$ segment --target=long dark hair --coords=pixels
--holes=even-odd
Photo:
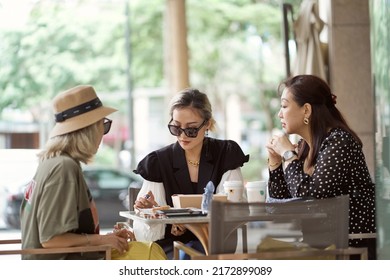
[[[310,152],[309,163],[309,166],[314,166],[321,144],[327,135],[329,129],[336,128],[340,128],[350,133],[362,147],[362,142],[358,136],[349,126],[341,113],[336,107],[336,96],[331,91],[327,83],[323,80],[313,75],[299,75],[290,78],[280,84],[278,88],[280,95],[285,88],[288,89],[294,101],[300,106],[302,106],[306,103],[310,104],[312,108],[309,124],[312,137],[312,150],[309,152],[309,147],[305,140],[302,141],[299,148],[299,158],[303,160],[307,158]]]

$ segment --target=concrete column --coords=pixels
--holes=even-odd
[[[330,83],[333,93],[337,95],[337,105],[349,124],[357,133],[363,142],[364,146],[364,151],[372,177],[374,178],[375,163],[374,162],[374,135],[375,131],[374,122],[374,97],[371,73],[370,42],[369,0],[331,0],[328,2],[329,8],[328,20],[329,36],[329,71]]]
[[[166,20],[168,33],[166,33],[167,39],[166,41],[167,45],[166,53],[167,57],[167,63],[166,72],[168,76],[169,88],[172,95],[189,86],[188,54],[187,39],[187,33],[185,5],[185,0],[167,0],[167,16]]]

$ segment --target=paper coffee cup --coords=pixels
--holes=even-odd
[[[224,190],[227,195],[227,197],[228,201],[235,202],[242,202],[243,200],[243,196],[244,190],[242,181],[225,181],[223,185],[224,186]]]
[[[248,202],[265,202],[266,200],[266,194],[267,182],[265,181],[253,181],[251,182],[247,182],[246,187],[247,198]]]
[[[259,202],[264,203],[266,200],[266,194],[267,182],[265,181],[251,181],[253,182],[249,182],[245,185],[247,196],[248,203],[249,202]],[[253,215],[259,214],[265,212],[265,208],[264,206],[256,205],[250,205],[249,208],[250,214]]]

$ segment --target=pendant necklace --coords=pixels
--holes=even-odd
[[[199,165],[199,161],[194,161],[187,159],[189,160],[187,160],[189,164],[195,167],[198,167]]]

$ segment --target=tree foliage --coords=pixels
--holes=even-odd
[[[106,90],[116,89],[124,83],[123,36],[123,19],[116,14],[109,16],[107,12],[97,21],[85,16],[88,12],[82,5],[78,9],[66,7],[58,3],[37,2],[33,7],[24,30],[16,31],[5,31],[1,33],[4,51],[7,55],[1,55],[2,65],[6,66],[1,69],[0,82],[0,87],[2,94],[0,106],[4,107],[25,108],[52,98],[56,94],[60,91],[71,87],[77,84],[92,84],[98,88]]]
[[[276,91],[277,83],[283,78],[284,68],[284,58],[281,52],[281,11],[278,3],[263,3],[266,1],[247,1],[241,0],[219,1],[191,1],[187,2],[187,16],[189,35],[188,39],[190,51],[190,68],[195,70],[191,72],[191,81],[198,87],[203,88],[213,94],[213,104],[217,104],[219,110],[224,111],[225,102],[230,94],[238,95],[252,105],[252,109],[259,113],[254,118],[266,119],[263,129],[270,131],[274,125],[275,120],[274,116],[276,108],[269,106],[276,97]]]
[[[166,83],[164,75],[165,50],[164,37],[166,17],[166,0],[96,1],[91,0],[63,1],[42,0],[33,2],[26,24],[20,29],[0,29],[0,111],[4,108],[29,109],[38,113],[59,92],[79,84],[92,84],[100,92],[111,94],[127,90],[127,80],[130,76],[132,88],[151,87],[164,87]],[[249,109],[243,113],[243,121],[246,127],[254,127],[261,130],[270,131],[275,125],[278,100],[276,88],[284,73],[284,60],[281,39],[281,9],[279,0],[186,0],[187,38],[189,49],[190,81],[192,86],[205,90],[209,95],[215,112],[225,112],[226,101],[230,95],[239,95]],[[126,104],[115,98],[106,98],[119,101],[112,105],[122,110]],[[253,122],[261,122],[260,126],[252,125]],[[289,0],[295,4],[301,0]],[[126,15],[126,3],[130,9]],[[128,46],[127,38],[131,40]],[[251,162],[257,159],[252,157]]]
[[[165,84],[163,73],[164,49],[163,37],[165,0],[142,1],[130,1],[130,16],[126,19],[125,10],[125,2],[97,1],[73,1],[71,6],[65,1],[38,1],[32,6],[27,23],[21,30],[1,30],[0,79],[0,108],[27,108],[38,105],[50,99],[59,92],[80,83],[92,84],[101,91],[108,92],[126,89],[127,61],[131,60],[130,73],[133,87],[155,87]],[[241,84],[233,79],[237,73],[247,73],[241,76],[243,83],[249,84],[258,70],[250,54],[247,41],[251,32],[266,42],[280,37],[280,19],[278,1],[260,1],[238,0],[221,1],[187,0],[188,36],[190,51],[190,70],[194,84],[208,88],[217,88],[223,80],[232,82],[219,90],[242,88]],[[126,56],[126,23],[130,28],[130,58]],[[259,89],[252,81],[252,90],[243,89],[249,94]],[[230,52],[225,51],[229,46]]]

